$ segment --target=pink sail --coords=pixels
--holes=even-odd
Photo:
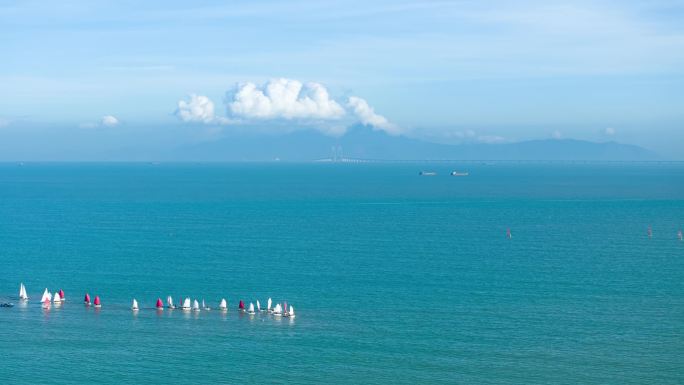
[[[59,296],[61,300],[62,298],[62,301],[65,297],[64,292],[61,288],[59,291]]]
[[[288,307],[287,303],[285,300],[283,307],[283,313],[287,313],[288,309],[287,311]]]
[[[84,303],[89,304],[91,301],[91,299],[88,293],[85,294]]]
[[[512,236],[510,228],[507,229],[506,237],[508,238],[512,238]]]
[[[159,297],[156,303],[156,307],[159,309],[163,308],[163,303],[161,299]]]
[[[240,309],[244,310],[245,308],[245,306],[243,300],[240,300],[239,303],[239,309]]]
[[[100,300],[99,296],[96,296],[94,300],[94,305],[100,305],[101,303],[100,304]]]

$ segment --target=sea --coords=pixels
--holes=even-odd
[[[270,163],[0,163],[0,302],[14,302],[14,307],[0,308],[0,384],[282,384],[684,384],[684,244],[676,235],[684,226],[684,164],[592,163]],[[277,317],[264,312],[251,315],[238,312],[238,301],[265,304],[268,298],[295,306],[296,318]],[[204,300],[212,311],[154,310],[156,300],[168,297]],[[54,293],[64,289],[66,304],[43,309],[38,301],[46,288]],[[102,308],[83,306],[84,293],[101,297]],[[22,304],[18,298],[19,283],[25,283],[31,301]],[[215,309],[223,297],[229,302],[227,313]],[[130,308],[134,297],[142,307],[135,313]],[[449,176],[453,170],[468,172],[469,176]],[[419,176],[420,171],[435,171],[435,176]]]

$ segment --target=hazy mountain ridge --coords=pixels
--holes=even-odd
[[[286,161],[309,161],[335,157],[340,158],[386,160],[584,160],[607,161],[641,161],[662,159],[655,153],[638,146],[622,144],[615,142],[593,142],[569,139],[534,140],[510,143],[489,144],[483,143],[443,144],[428,142],[403,136],[392,136],[363,127],[354,127],[346,135],[336,138],[309,131],[300,131],[282,135],[232,135],[214,142],[207,142],[178,149],[170,156],[177,160],[208,161],[258,161],[279,159]]]

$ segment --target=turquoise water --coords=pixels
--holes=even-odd
[[[131,383],[288,383],[659,384],[684,384],[684,245],[675,235],[684,224],[684,165],[603,165],[243,164],[1,164],[0,169],[0,299],[15,301],[20,281],[25,283],[32,300],[26,307],[0,308],[2,384]],[[225,316],[214,310],[197,314],[152,310],[157,297],[204,297],[214,308],[222,296],[228,298],[230,310]],[[238,299],[265,301],[268,297],[293,304],[298,311],[295,320],[237,314]],[[44,288],[66,290],[67,304],[44,312],[37,302]],[[98,311],[80,304],[85,291],[102,297],[103,307]],[[446,176],[453,168],[470,170],[470,176],[461,178]],[[135,315],[128,309],[134,296],[144,308]],[[438,177],[419,177],[420,169],[436,170]],[[648,225],[653,227],[653,238],[645,236]],[[504,237],[509,226],[514,238]]]

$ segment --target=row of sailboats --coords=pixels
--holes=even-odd
[[[283,305],[279,303],[274,306],[271,298],[268,298],[266,308],[262,308],[259,300],[256,300],[256,308],[252,301],[247,308],[244,301],[240,299],[238,307],[239,311],[245,313],[252,315],[263,312],[279,316],[295,318],[295,312],[294,307],[284,302]],[[168,296],[166,300],[166,307],[160,297],[156,300],[155,308],[158,310],[179,308],[186,311],[206,311],[211,310],[202,298],[201,305],[197,299],[192,301],[188,296],[179,302],[179,306],[175,306],[172,296]],[[57,293],[53,294],[46,288],[41,298],[40,302],[44,308],[48,308],[52,303],[56,304],[60,304],[66,301],[65,293],[61,288]],[[87,307],[92,305],[97,308],[101,308],[101,301],[99,296],[96,296],[92,302],[89,293],[85,293],[84,303]],[[22,301],[28,301],[29,297],[23,283],[20,283],[19,298]],[[222,298],[218,306],[219,311],[228,311],[228,303],[225,298]],[[137,299],[132,300],[131,310],[136,311],[140,309]]]
[[[260,302],[256,299],[256,309],[254,303],[250,303],[248,307],[245,307],[245,302],[240,299],[238,307],[239,311],[245,313],[253,315],[259,312],[265,312],[270,313],[276,316],[295,317],[295,311],[293,306],[288,306],[286,301],[283,306],[277,303],[275,307],[271,307],[273,303],[270,297],[267,302],[267,307],[262,309]],[[165,308],[171,310],[179,308],[185,311],[194,311],[198,312],[202,310],[207,311],[212,309],[206,305],[203,298],[201,302],[201,307],[197,299],[192,301],[188,296],[180,301],[178,306],[175,305],[172,296],[167,296],[165,307],[160,297],[157,299],[155,307],[158,310],[162,310]],[[222,298],[218,306],[219,311],[228,311],[228,304],[225,298]],[[133,298],[131,309],[135,311],[139,310],[139,306],[137,300]]]

